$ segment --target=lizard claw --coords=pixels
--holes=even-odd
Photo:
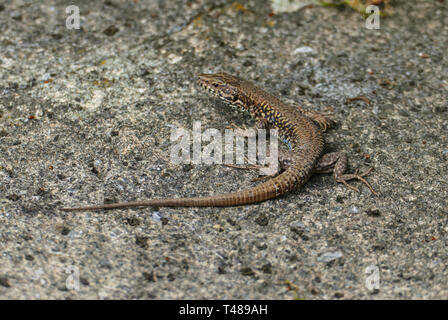
[[[342,183],[348,188],[358,192],[360,192],[358,188],[355,187],[348,184],[347,181],[354,179],[357,179],[363,182],[370,190],[373,194],[377,196],[378,195],[369,183],[363,177],[369,174],[373,169],[373,167],[371,167],[365,172],[361,174],[359,174],[359,169],[356,170],[354,174],[347,174],[337,178],[336,181]]]

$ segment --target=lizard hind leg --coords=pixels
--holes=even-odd
[[[347,183],[350,180],[357,179],[363,182],[370,190],[374,195],[378,195],[377,194],[368,182],[363,178],[367,175],[374,169],[372,168],[361,174],[359,174],[357,169],[354,174],[344,174],[347,167],[348,161],[347,155],[342,152],[332,152],[322,156],[317,163],[315,168],[315,172],[320,173],[332,173],[336,181],[343,184],[348,188],[353,190],[359,192],[359,189]]]

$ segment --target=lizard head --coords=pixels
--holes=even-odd
[[[233,106],[239,107],[244,110],[245,109],[245,105],[241,99],[244,99],[244,95],[241,91],[241,84],[243,80],[239,78],[223,72],[212,74],[202,74],[198,75],[198,84],[202,87],[209,91],[214,95],[220,98],[220,99]]]

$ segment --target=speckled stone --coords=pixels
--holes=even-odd
[[[77,1],[81,15],[81,30],[70,30],[65,27],[65,1],[34,1],[23,7],[20,1],[7,1],[0,13],[0,298],[5,299],[293,299],[295,287],[301,299],[448,299],[447,239],[448,187],[448,116],[447,105],[448,83],[448,1],[393,1],[395,15],[381,19],[381,30],[366,30],[362,16],[354,10],[317,7],[273,15],[267,1],[247,1],[243,6],[224,1],[91,1]],[[368,179],[380,195],[375,197],[359,182],[360,195],[334,182],[330,175],[314,175],[304,187],[283,197],[256,205],[227,208],[142,208],[96,212],[62,213],[58,207],[159,197],[205,195],[250,187],[257,172],[212,165],[176,165],[169,163],[171,127],[192,129],[193,121],[201,121],[203,128],[225,129],[230,124],[253,126],[254,122],[201,91],[195,84],[196,73],[226,71],[246,78],[281,98],[331,115],[338,124],[326,134],[328,150],[344,150],[350,156],[350,169],[375,167]],[[380,288],[371,288],[366,284],[377,269]],[[339,258],[321,262],[318,257],[336,252]],[[346,99],[364,96],[368,101]]]

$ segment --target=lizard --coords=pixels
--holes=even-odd
[[[244,190],[228,193],[202,197],[155,199],[68,208],[62,208],[63,211],[79,211],[148,206],[155,207],[215,207],[232,206],[256,203],[277,197],[305,184],[313,173],[333,173],[334,179],[349,188],[359,192],[357,188],[347,183],[350,179],[358,179],[368,186],[372,193],[376,194],[372,187],[363,177],[370,173],[371,169],[362,174],[345,174],[348,161],[347,155],[342,152],[333,152],[324,154],[324,142],[323,131],[333,123],[323,115],[317,112],[303,109],[284,102],[250,82],[239,77],[223,72],[198,75],[198,84],[226,103],[239,109],[247,112],[256,119],[258,125],[278,130],[279,136],[287,142],[290,148],[289,153],[290,158],[285,161],[280,161],[285,167],[283,172],[260,184]]]

